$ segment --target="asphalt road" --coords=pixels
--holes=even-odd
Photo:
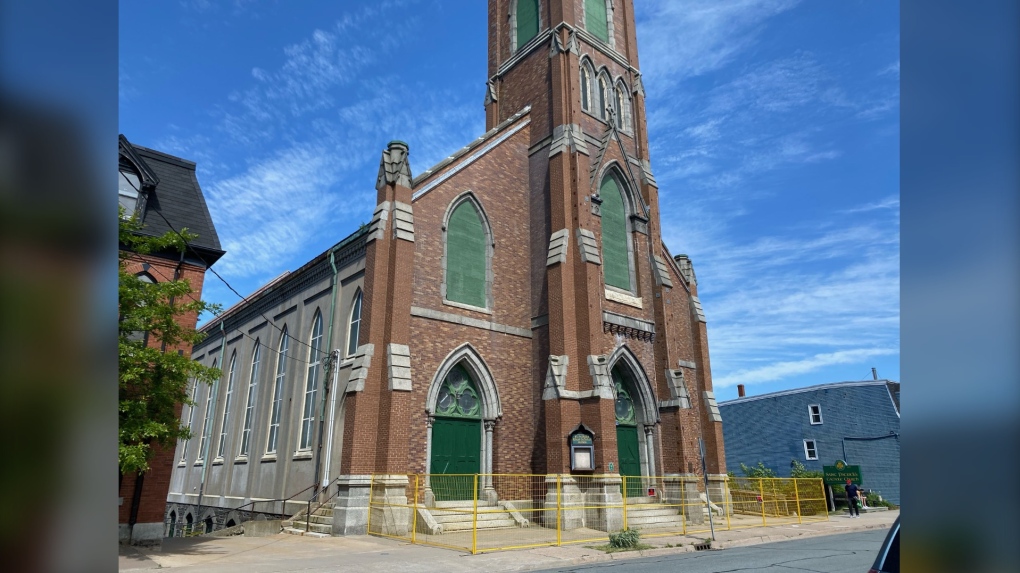
[[[548,570],[544,573],[649,573],[663,571],[681,571],[685,573],[754,573],[758,572],[777,573],[809,572],[822,573],[865,573],[870,567],[887,533],[887,528],[845,534],[802,539],[715,551],[707,551],[667,556],[619,561]]]

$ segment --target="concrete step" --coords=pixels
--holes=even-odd
[[[330,533],[319,532],[312,530],[307,532],[303,529],[289,528],[285,528],[283,531],[284,534],[300,536],[304,536],[318,538],[324,538],[331,537]]]
[[[321,516],[313,514],[309,520],[314,524],[318,524],[331,525],[333,521],[333,516]]]
[[[675,524],[679,525],[683,523],[682,517],[680,515],[658,516],[645,516],[637,517],[628,515],[627,523],[629,528],[634,528],[638,526],[660,525]]]
[[[327,535],[331,535],[332,531],[332,524],[327,525],[323,524],[319,524],[312,522],[308,528],[309,532],[321,533]],[[295,523],[288,528],[285,528],[285,532],[296,534],[295,531],[303,533],[306,531],[306,525],[303,521]]]
[[[452,501],[436,501],[434,507],[438,509],[451,508],[472,510],[474,506],[474,500],[454,500]],[[487,507],[497,507],[493,504],[489,503],[486,501],[478,500],[478,508]]]
[[[627,514],[629,519],[637,517],[677,516],[679,515],[678,508],[665,508],[647,507],[649,508],[632,509],[628,508]]]
[[[505,519],[479,521],[477,524],[477,529],[482,530],[512,528],[516,528],[516,521],[509,517]],[[449,533],[455,531],[470,531],[474,525],[471,521],[461,522],[455,522],[443,523],[443,529],[444,533]]]
[[[444,524],[458,522],[471,522],[475,519],[471,513],[459,514],[444,513],[439,515],[435,512],[431,512],[433,517],[438,522]],[[496,520],[507,519],[513,519],[508,512],[499,512],[483,513],[479,512],[476,519],[479,523]]]

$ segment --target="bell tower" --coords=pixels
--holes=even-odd
[[[658,187],[650,166],[645,117],[645,99],[637,51],[633,0],[489,0],[489,53],[485,100],[487,130],[494,128],[528,107],[531,120],[530,175],[531,188],[533,349],[537,382],[542,384],[545,419],[545,471],[551,475],[572,473],[566,437],[581,424],[595,433],[595,474],[620,474],[624,447],[617,443],[619,417],[614,407],[620,377],[631,377],[629,391],[643,412],[638,427],[641,472],[645,475],[684,474],[699,466],[697,439],[704,436],[709,474],[725,474],[721,427],[712,395],[704,321],[694,281],[688,281],[662,243],[658,207]],[[672,340],[680,330],[689,333],[683,343]],[[634,357],[626,367],[624,355]]]

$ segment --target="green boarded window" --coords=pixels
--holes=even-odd
[[[626,214],[623,197],[616,180],[611,176],[607,176],[601,184],[600,193],[603,202],[601,208],[603,265],[606,284],[612,286],[630,291],[631,289]]]
[[[447,231],[446,286],[446,299],[479,307],[486,308],[486,297],[487,255],[486,234],[481,218],[471,201],[465,200],[456,207],[450,217]]]
[[[608,33],[607,12],[605,0],[585,0],[586,20],[586,30],[603,41],[608,42]]]
[[[539,29],[538,4],[538,0],[517,0],[516,17],[517,39],[517,45],[518,49],[523,46],[538,34]]]

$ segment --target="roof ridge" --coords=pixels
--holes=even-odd
[[[899,383],[895,381],[887,379],[880,379],[878,380],[846,381],[825,383],[799,388],[784,390],[763,394],[740,397],[733,399],[719,402],[720,406],[727,404],[747,402],[761,399],[789,395],[830,388],[842,387],[865,386],[872,386],[885,385],[889,383]]]

